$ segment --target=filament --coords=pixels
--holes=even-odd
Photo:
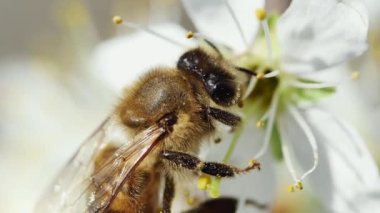
[[[255,154],[253,159],[257,159],[261,157],[266,151],[268,148],[269,144],[272,134],[273,130],[274,122],[276,116],[278,105],[279,98],[279,94],[276,92],[273,96],[271,103],[271,105],[268,111],[268,124],[265,130],[264,136],[264,140],[263,144],[260,148],[258,152]]]
[[[313,156],[313,165],[311,169],[310,169],[301,176],[301,180],[303,180],[305,178],[315,170],[318,164],[319,155],[318,154],[318,148],[316,140],[314,135],[309,126],[304,119],[300,114],[294,107],[290,106],[288,108],[290,113],[295,119],[305,134],[309,143],[310,147],[312,148]]]
[[[131,22],[125,22],[120,16],[116,16],[113,18],[113,22],[118,25],[122,25],[126,27],[135,29],[136,30],[140,30],[148,34],[155,36],[172,44],[178,46],[182,48],[187,48],[187,46],[166,36],[151,29]]]
[[[278,76],[280,73],[278,70],[275,70],[271,72],[264,75],[264,78],[270,78]]]
[[[241,24],[240,23],[237,18],[237,17],[232,8],[229,2],[227,1],[229,0],[223,0],[223,1],[227,8],[234,22],[236,27],[237,27],[238,31],[245,46],[248,46],[248,44],[247,40],[244,35]]]
[[[269,28],[267,21],[268,20],[262,20],[264,21],[260,21],[262,27],[264,32],[265,38],[267,49],[268,50],[267,53],[268,55],[267,56],[270,61],[272,61],[273,57],[272,55],[272,51],[271,40]]]
[[[257,79],[253,74],[250,79],[249,84],[245,93],[246,94],[244,94],[242,99],[244,100],[245,99],[251,94],[255,87],[257,82]]]
[[[300,180],[297,177],[296,173],[290,158],[290,154],[287,143],[283,141],[281,144],[281,147],[284,159],[286,166],[292,177],[294,181],[294,182],[298,182]],[[280,131],[282,132],[281,129]]]

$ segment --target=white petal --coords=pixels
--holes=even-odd
[[[117,92],[120,92],[121,88],[134,82],[140,76],[152,68],[160,66],[166,66],[175,67],[177,61],[179,57],[185,50],[182,48],[145,32],[138,32],[133,34],[112,39],[101,44],[95,49],[91,63],[90,61],[91,70],[109,85],[109,87]],[[186,31],[174,24],[163,24],[151,28],[160,33],[177,41],[183,42],[185,44],[192,45],[185,39]]]
[[[367,12],[361,0],[294,0],[288,9],[280,19],[278,25],[278,36],[282,46],[283,68],[289,72],[308,72],[320,70],[340,63],[359,55],[365,51],[367,47],[367,40],[368,21]]]
[[[239,198],[241,203],[242,198],[254,200],[255,202],[269,206],[265,210],[256,208],[258,207],[248,206],[244,206],[247,208],[239,209],[239,212],[267,212],[271,207],[274,201],[277,184],[276,177],[274,160],[271,157],[270,150],[259,159],[261,166],[261,171],[254,170],[248,173],[237,176],[233,178],[222,179],[220,191],[222,196],[231,196],[235,198]],[[245,128],[236,146],[229,164],[241,168],[245,168],[248,164],[249,160],[252,160],[253,156],[261,146],[264,137],[263,133],[256,128],[254,122],[250,122]],[[213,161],[221,162],[231,141],[231,137],[224,137],[221,143],[213,146],[209,151],[208,160]],[[252,121],[256,121],[253,118]]]
[[[351,128],[326,112],[316,108],[305,110],[306,117],[315,134],[320,147],[320,164],[316,171],[310,176],[311,182],[315,187],[314,188],[324,205],[335,212],[358,212],[359,205],[357,201],[358,197],[363,197],[370,196],[370,192],[379,180],[379,174],[375,163],[368,151],[359,135]],[[373,209],[373,212],[379,212],[380,207],[378,204],[378,210]]]
[[[379,212],[380,210],[380,181],[379,181],[374,184],[372,189],[369,189],[367,193],[363,194],[358,194],[356,199],[355,200],[355,204],[357,204],[357,212],[363,213],[374,212]]]
[[[238,52],[244,51],[247,47],[244,43],[244,41],[239,34],[238,27],[235,23],[225,3],[221,0],[182,0],[183,3],[188,14],[199,32],[216,41],[229,47]],[[264,1],[262,0],[230,0],[229,3],[234,12],[241,27],[245,38],[250,43],[254,38],[260,24],[255,16],[255,9],[263,7]]]

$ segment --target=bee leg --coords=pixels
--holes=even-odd
[[[241,118],[238,116],[227,111],[222,110],[217,108],[209,107],[207,107],[206,112],[208,115],[222,123],[229,126],[233,126],[232,127],[236,126],[241,122]]]
[[[166,175],[164,192],[163,199],[163,207],[162,212],[165,213],[170,213],[171,211],[171,206],[173,198],[174,198],[175,188],[174,182],[172,178],[168,175]]]
[[[203,162],[198,158],[189,154],[180,152],[172,151],[162,151],[162,158],[168,160],[176,166],[192,170],[197,170],[201,172],[212,176],[223,177],[232,177],[238,174],[247,172],[253,169],[257,169],[260,170],[260,163],[256,161],[251,161],[249,166],[245,168],[241,169],[228,165],[222,163],[214,162]]]

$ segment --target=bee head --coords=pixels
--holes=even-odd
[[[177,68],[181,71],[189,73],[192,75],[196,76],[197,79],[201,80],[207,92],[213,101],[219,105],[225,106],[229,106],[235,104],[239,96],[239,88],[234,76],[228,71],[222,60],[212,56],[208,54],[200,48],[196,48],[188,51],[183,54],[179,59],[177,64]]]

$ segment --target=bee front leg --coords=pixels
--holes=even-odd
[[[241,122],[241,118],[238,116],[227,111],[220,109],[212,107],[207,107],[206,110],[207,115],[215,119],[224,124],[232,127],[236,126]]]
[[[248,167],[241,169],[228,165],[222,163],[214,162],[203,162],[198,158],[189,154],[180,152],[172,151],[163,151],[162,154],[163,159],[167,160],[176,166],[184,168],[191,170],[195,170],[212,176],[223,177],[232,177],[238,174],[247,172],[253,169],[256,169],[260,170],[260,163],[256,161],[252,161]]]
[[[175,191],[175,187],[174,182],[172,177],[168,175],[166,175],[165,181],[165,185],[163,199],[163,207],[162,212],[165,213],[170,213],[171,211],[171,207],[172,201],[174,197]]]

